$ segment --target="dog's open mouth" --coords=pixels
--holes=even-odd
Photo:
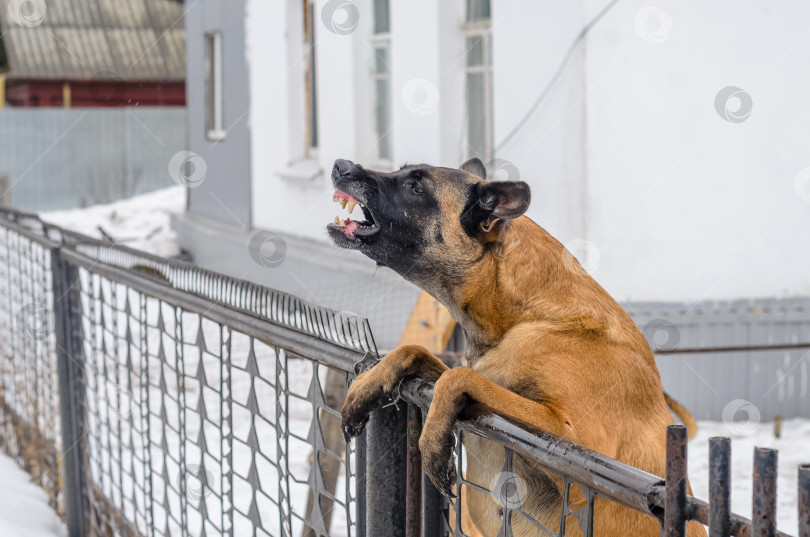
[[[374,220],[371,212],[368,208],[365,203],[349,194],[348,194],[337,189],[333,195],[333,201],[341,205],[341,208],[347,209],[351,215],[358,206],[362,214],[363,220],[353,220],[350,218],[342,219],[338,216],[335,216],[334,222],[328,225],[328,228],[341,231],[348,239],[356,239],[360,237],[368,237],[380,231]]]

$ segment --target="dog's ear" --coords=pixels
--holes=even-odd
[[[462,225],[467,232],[474,236],[479,236],[481,232],[488,234],[499,229],[495,224],[504,220],[510,220],[518,217],[525,213],[530,203],[530,188],[527,183],[520,181],[497,181],[495,182],[479,182],[472,186],[470,204],[462,216]]]
[[[479,177],[486,180],[486,169],[483,163],[480,159],[476,158],[471,158],[460,166],[460,170],[470,173]]]
[[[475,187],[479,206],[485,211],[490,213],[493,217],[503,219],[513,219],[523,215],[528,208],[531,198],[529,185],[522,181],[499,181],[495,182],[479,183]]]

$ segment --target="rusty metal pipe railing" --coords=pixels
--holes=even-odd
[[[731,534],[730,509],[730,439],[722,437],[712,437],[709,443],[709,488],[710,492],[709,511],[709,537],[725,537]]]
[[[686,531],[686,518],[685,513],[686,509],[687,475],[687,428],[682,425],[674,425],[667,428],[666,447],[666,476],[664,508],[664,527],[663,536],[668,537],[685,537]]]
[[[810,537],[810,464],[804,464],[799,467],[798,492],[798,527],[799,537]]]
[[[776,517],[776,487],[777,465],[777,450],[762,448],[755,448],[754,459],[754,482],[752,516],[752,533],[754,537],[771,537],[775,535]]]
[[[664,479],[587,449],[580,445],[557,437],[537,428],[508,417],[488,412],[478,405],[473,405],[464,411],[458,424],[458,429],[483,436],[509,447],[513,451],[555,471],[568,476],[573,480],[595,490],[611,500],[651,516],[660,516],[660,510],[656,508],[656,498],[663,493]],[[400,393],[405,400],[421,407],[423,411],[429,408],[433,392],[433,384],[420,379],[414,379],[402,383]]]

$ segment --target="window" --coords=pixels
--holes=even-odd
[[[390,130],[391,130],[390,95],[390,71],[389,67],[390,57],[390,25],[389,0],[374,0],[374,32],[372,40],[374,55],[373,75],[375,103],[375,131],[377,142],[377,156],[380,161],[391,162],[392,156]]]
[[[205,53],[205,85],[206,135],[207,139],[215,141],[223,140],[225,136],[223,116],[223,84],[222,61],[222,37],[220,32],[212,32],[205,35],[206,48]]]
[[[493,129],[492,108],[492,75],[490,17],[490,0],[467,0],[467,15],[464,29],[466,53],[466,100],[468,125],[467,130],[467,143],[468,157],[477,157],[487,163],[492,157],[492,133]]]
[[[304,5],[304,18],[305,38],[306,70],[305,79],[307,127],[306,128],[306,154],[310,157],[311,152],[318,147],[318,125],[317,102],[316,59],[314,28],[315,15],[313,3],[309,0],[305,0]]]

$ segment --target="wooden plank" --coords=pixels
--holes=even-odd
[[[419,296],[400,340],[400,345],[409,344],[417,344],[423,346],[433,353],[440,353],[444,351],[452,335],[456,323],[446,308],[426,292],[422,291]]]

